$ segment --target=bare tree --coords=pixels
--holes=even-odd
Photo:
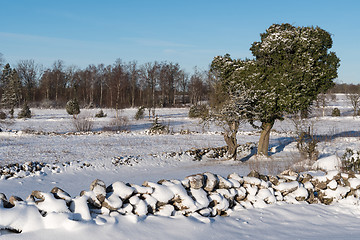
[[[19,76],[22,83],[25,88],[25,98],[26,102],[35,101],[35,96],[36,88],[39,82],[39,80],[43,72],[42,69],[41,65],[37,64],[36,64],[34,60],[20,60],[18,63],[16,68]]]
[[[149,111],[149,119],[150,117],[150,112],[152,112],[153,117],[155,117],[156,93],[156,89],[158,85],[159,67],[159,65],[156,61],[152,63],[151,62],[145,63],[141,68],[141,72],[140,76],[145,88],[145,90],[147,94],[146,104]]]
[[[130,84],[131,102],[131,107],[135,107],[136,89],[137,91],[139,78],[140,73],[139,69],[137,67],[137,63],[136,61],[132,61],[127,64],[128,71],[130,76]]]
[[[358,115],[358,111],[360,100],[360,94],[358,93],[347,93],[346,96],[347,98],[350,102],[353,108],[353,116],[357,116]]]

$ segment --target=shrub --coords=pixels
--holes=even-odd
[[[103,110],[100,110],[96,115],[95,113],[95,117],[98,118],[106,117],[107,115],[108,114],[104,114]]]
[[[19,113],[18,114],[18,118],[31,118],[31,113],[30,109],[27,104],[26,102],[25,102],[23,107]]]
[[[137,111],[134,117],[135,120],[139,120],[144,118],[145,107],[141,106],[140,106]]]
[[[81,116],[77,118],[72,119],[74,120],[72,121],[76,131],[83,132],[87,132],[92,131],[93,127],[93,122],[90,118],[83,116]]]
[[[190,107],[188,115],[191,118],[203,118],[209,115],[209,110],[207,106],[203,104],[200,105],[194,105]]]
[[[6,119],[7,116],[5,112],[1,111],[0,112],[0,119]]]
[[[338,108],[334,108],[332,111],[332,115],[333,117],[337,117],[340,116],[340,110]]]
[[[74,119],[76,117],[74,116],[80,113],[80,108],[77,100],[75,99],[71,99],[73,100],[69,100],[66,105],[66,110],[69,115],[73,115]]]
[[[165,125],[160,122],[159,123],[159,119],[160,118],[156,117],[153,122],[151,128],[150,126],[149,133],[152,134],[165,134],[169,133],[169,127]]]
[[[319,141],[317,137],[315,136],[314,131],[314,122],[308,122],[307,120],[301,119],[294,119],[293,122],[295,126],[296,132],[295,141],[296,139],[297,144],[296,146],[302,156],[303,157],[307,158],[310,160],[317,160],[319,152],[317,150],[317,145]]]
[[[129,127],[129,121],[127,117],[123,116],[124,117],[120,117],[114,118],[111,122],[110,120],[109,126],[104,127],[103,130],[106,131],[128,131]]]
[[[360,171],[360,153],[359,151],[355,151],[349,148],[347,148],[346,151],[342,157],[341,156],[342,169],[347,172],[351,171],[357,173],[359,173]]]

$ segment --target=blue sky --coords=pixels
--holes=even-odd
[[[139,1],[121,0],[115,1],[107,0],[87,1],[65,0],[58,1],[48,0],[13,0],[9,1],[1,1],[0,51],[8,63],[15,65],[20,59],[32,59],[48,67],[57,59],[63,60],[66,65],[76,65],[83,69],[90,64],[113,64],[118,57],[124,61],[137,60],[140,64],[150,61],[166,61],[179,63],[190,74],[195,66],[203,70],[207,69],[214,56],[229,53],[235,58],[251,57],[250,47],[253,42],[260,39],[259,34],[263,32],[273,23],[290,23],[297,26],[318,26],[333,34],[333,49],[341,60],[338,82],[360,84],[360,52],[359,48],[360,38],[360,0],[350,0],[337,1],[329,0],[275,1],[265,0],[250,1],[176,0],[147,0]]]

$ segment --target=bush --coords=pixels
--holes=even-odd
[[[156,117],[153,122],[152,126],[150,127],[149,132],[151,134],[165,134],[169,133],[169,127],[165,125],[160,122],[159,121],[158,117]]]
[[[293,121],[295,126],[296,132],[295,141],[297,142],[296,146],[302,156],[303,157],[307,158],[310,160],[317,160],[318,156],[319,153],[317,149],[317,145],[319,142],[318,138],[315,136],[314,131],[314,123],[303,119],[294,119]]]
[[[27,104],[26,102],[23,107],[19,113],[18,114],[18,118],[31,118],[31,113],[30,109]]]
[[[74,119],[76,117],[74,116],[80,113],[80,108],[77,100],[75,99],[71,99],[73,100],[69,100],[66,105],[66,110],[69,115],[73,115]]]
[[[96,115],[95,113],[95,117],[98,118],[106,117],[107,115],[108,114],[104,114],[103,110],[100,110]]]
[[[139,120],[144,118],[145,107],[141,106],[142,107],[139,107],[134,117],[135,120]]]
[[[0,112],[0,119],[2,119],[2,120],[7,118],[7,116],[5,112],[1,111]]]
[[[129,127],[129,121],[127,117],[116,117],[118,118],[114,118],[109,124],[109,126],[103,128],[104,131],[128,131]]]
[[[209,115],[209,110],[207,106],[203,104],[200,105],[194,105],[190,107],[188,115],[191,118],[203,118]]]
[[[93,122],[90,118],[82,116],[81,117],[75,118],[73,120],[73,124],[75,128],[76,131],[83,132],[87,132],[92,131],[93,127]]]
[[[352,171],[356,173],[359,173],[360,171],[360,153],[359,151],[355,151],[351,149],[347,148],[346,151],[342,157],[341,156],[342,169],[347,172]]]
[[[332,116],[335,117],[339,117],[340,115],[340,110],[338,108],[334,108],[332,111]]]

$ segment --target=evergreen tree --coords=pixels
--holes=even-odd
[[[21,110],[18,115],[18,118],[31,118],[31,112],[29,107],[28,106],[26,100],[25,102],[22,109]]]
[[[66,105],[66,110],[69,115],[73,115],[74,120],[76,117],[74,116],[80,113],[80,109],[79,104],[76,98],[75,99],[69,100]]]
[[[16,105],[18,105],[21,99],[21,84],[20,79],[16,70],[11,68],[9,64],[7,64],[4,68],[2,77],[3,91],[1,102],[4,108],[9,108],[12,116],[13,118],[13,110]]]
[[[325,92],[334,85],[333,81],[337,76],[337,70],[340,62],[335,53],[327,51],[332,47],[331,34],[318,27],[295,27],[289,24],[274,24],[261,34],[261,41],[253,43],[250,49],[256,59],[244,61],[231,59],[229,55],[214,58],[213,64],[221,74],[223,84],[235,94],[229,94],[231,98],[235,98],[231,95],[239,96],[246,90],[246,108],[252,111],[246,111],[246,118],[252,125],[256,121],[260,121],[261,134],[258,146],[258,154],[267,155],[269,143],[270,131],[276,120],[283,120],[283,114],[307,110],[319,94]]]

